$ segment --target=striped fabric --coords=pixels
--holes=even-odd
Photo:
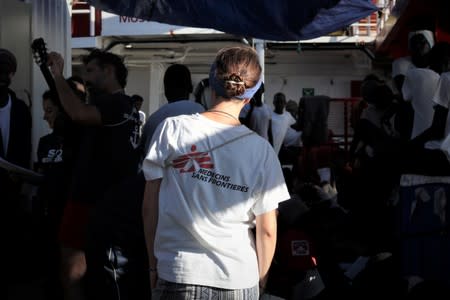
[[[152,290],[152,300],[259,300],[259,290],[258,286],[246,289],[242,289],[232,290],[212,287],[195,285],[175,283],[169,282],[158,278],[158,280],[156,288]]]

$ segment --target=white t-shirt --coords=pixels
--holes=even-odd
[[[392,76],[393,78],[398,75],[406,75],[406,74],[409,70],[410,69],[415,67],[411,60],[411,56],[404,56],[406,57],[402,57],[395,59],[392,63]]]
[[[438,86],[439,78],[440,78],[439,74],[430,69],[424,68],[410,68],[406,75],[402,89],[402,93],[405,100],[411,102],[414,112],[413,129],[412,127],[411,139],[413,139],[431,126],[434,114],[434,106],[435,104],[432,100],[435,92]]]
[[[441,74],[440,79],[437,86],[436,91],[434,94],[433,101],[438,104],[444,107],[449,108],[450,108],[450,91],[449,93],[450,87],[450,72],[446,72]]]
[[[145,112],[144,112],[140,110],[139,111],[139,121],[141,125],[140,126],[139,131],[140,135],[142,134],[142,130],[146,120],[146,116]]]
[[[144,112],[140,110],[139,111],[139,122],[140,120],[141,124],[144,124],[146,120],[146,116],[145,112]]]
[[[272,124],[273,146],[278,156],[278,154],[280,150],[284,140],[287,131],[290,126],[296,123],[296,121],[293,117],[289,112],[284,111],[283,114],[279,114],[274,112],[272,112]]]
[[[3,152],[6,157],[9,141],[10,124],[11,106],[11,97],[9,96],[8,102],[4,107],[0,108],[0,128],[2,140],[3,148]]]
[[[159,197],[159,216],[155,239],[155,254],[158,260],[158,274],[162,279],[173,282],[211,286],[228,289],[250,288],[258,284],[259,278],[255,243],[251,230],[255,225],[255,216],[276,209],[279,203],[290,198],[277,156],[268,142],[245,126],[234,126],[222,124],[208,119],[199,114],[167,118],[156,130],[143,166],[143,170],[147,180],[162,178]]]
[[[302,145],[302,141],[301,139],[302,133],[301,131],[297,131],[294,129],[288,126],[285,137],[283,141],[283,145],[286,147],[292,146],[297,147],[301,147]]]
[[[434,95],[433,100],[435,103],[447,108],[450,108],[450,72],[445,72],[447,73],[442,73],[439,81],[437,89]],[[448,158],[450,159],[450,116],[447,114],[447,121],[445,133],[445,138],[442,142],[440,149],[446,153]]]
[[[250,120],[249,125],[251,128],[253,130],[261,136],[267,140],[269,140],[268,132],[272,114],[271,108],[266,104],[264,102],[262,106],[255,106],[252,112],[252,114]]]

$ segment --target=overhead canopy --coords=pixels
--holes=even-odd
[[[136,17],[141,19],[176,25],[204,28],[210,28],[237,35],[275,41],[295,41],[316,38],[344,28],[349,25],[369,15],[378,9],[370,0],[222,0],[88,0],[90,4],[99,9],[123,16]]]

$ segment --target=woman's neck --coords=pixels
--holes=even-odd
[[[243,106],[243,103],[231,100],[229,101],[223,101],[213,106],[209,109],[203,113],[204,116],[212,120],[216,121],[220,123],[228,124],[237,126],[241,124],[239,120],[239,115],[241,110]]]

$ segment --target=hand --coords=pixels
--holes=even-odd
[[[48,57],[47,64],[50,68],[51,73],[55,76],[64,74],[63,73],[64,65],[64,60],[60,54],[56,52],[52,52],[48,54]]]

